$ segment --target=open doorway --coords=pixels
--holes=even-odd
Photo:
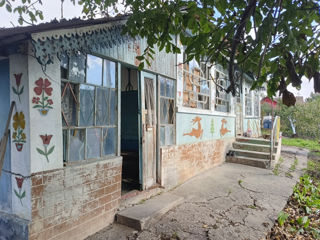
[[[139,100],[138,87],[138,71],[134,69],[130,68],[126,66],[122,66],[121,69],[121,156],[123,157],[122,174],[122,195],[123,195],[133,190],[140,190],[139,173],[139,128],[138,105]]]

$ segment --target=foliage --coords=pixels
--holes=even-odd
[[[278,89],[283,95],[284,101],[288,106],[295,102],[294,98],[285,88],[290,83],[298,89],[301,85],[301,77],[314,78],[316,91],[320,91],[316,86],[320,81],[320,65],[319,61],[320,49],[320,30],[318,26],[320,22],[319,3],[315,0],[292,0],[288,1],[260,0],[235,1],[225,0],[207,0],[191,1],[185,0],[165,1],[143,0],[127,0],[123,2],[123,12],[130,12],[124,31],[132,36],[140,36],[147,39],[148,46],[139,58],[142,68],[145,61],[150,64],[155,47],[168,52],[178,53],[180,51],[173,36],[178,36],[181,43],[185,46],[186,60],[196,59],[210,63],[219,63],[228,68],[230,84],[227,91],[235,95],[237,87],[241,82],[242,72],[237,72],[235,62],[244,72],[249,73],[256,77],[252,87],[256,88],[267,82],[269,96],[275,95]],[[83,13],[90,17],[95,17],[97,13],[109,14],[111,8],[114,14],[119,13],[119,5],[116,0],[69,0],[76,4],[83,6]],[[19,23],[23,23],[26,14],[33,24],[38,18],[42,19],[42,13],[37,10],[31,0],[20,0],[22,5],[12,9],[11,0],[0,0],[0,6],[5,6],[9,12],[15,11],[20,15]],[[39,0],[36,3],[43,3]]]
[[[280,116],[281,122],[281,129],[283,136],[287,136],[292,137],[293,133],[289,119],[291,119],[294,123],[297,136],[303,138],[316,139],[320,139],[320,115],[318,114],[320,107],[320,96],[314,96],[308,99],[305,103],[294,106],[288,107],[283,104],[279,101],[277,106],[274,110],[274,114]],[[267,104],[262,104],[262,116],[265,116],[271,114],[271,107],[266,105]]]
[[[294,146],[303,148],[307,148],[307,149],[316,151],[320,151],[320,144],[315,140],[304,139],[296,138],[283,138],[282,140],[282,144],[285,145],[290,146]]]
[[[268,234],[267,239],[320,239],[320,229],[319,222],[320,218],[319,214],[320,208],[320,186],[319,179],[314,178],[306,174],[300,178],[300,182],[294,187],[294,193],[290,198],[287,205],[284,210],[279,213],[278,218],[278,223],[273,227],[271,232]]]

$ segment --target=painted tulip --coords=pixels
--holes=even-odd
[[[48,146],[50,143],[51,139],[53,135],[49,135],[45,134],[46,135],[40,135],[41,139],[42,139],[43,143],[44,146]]]
[[[21,83],[21,81],[22,73],[18,74],[14,74],[16,82],[17,87],[19,87]]]
[[[22,186],[24,179],[23,177],[15,177],[17,184],[17,185],[19,189],[19,191],[22,187]]]

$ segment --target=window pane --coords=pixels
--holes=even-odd
[[[172,80],[168,79],[166,79],[166,96],[172,98],[174,98],[174,82]]]
[[[115,88],[116,78],[116,63],[111,61],[105,60],[104,61],[104,71],[103,86],[109,87],[111,88]]]
[[[174,101],[175,100],[172,99],[168,100],[167,105],[168,103],[168,124],[174,124]]]
[[[112,89],[110,89],[110,101],[108,107],[109,105],[110,111],[110,125],[116,125],[117,121],[117,106],[116,101],[117,103],[116,95],[117,97],[116,92],[116,90]]]
[[[168,122],[168,110],[169,104],[167,99],[161,98],[160,99],[160,116],[161,124],[167,124]]]
[[[116,153],[117,134],[116,128],[108,128],[103,130],[103,155],[108,155],[112,154],[115,155]]]
[[[61,54],[60,59],[60,64],[61,74],[61,78],[67,79],[68,77],[69,60],[68,56],[65,54]]]
[[[172,125],[170,126],[166,126],[165,133],[165,145],[173,145],[174,143],[174,126]]]
[[[61,104],[61,110],[63,114],[62,119],[63,126],[76,126],[77,108],[76,100],[75,98],[77,95],[77,88],[75,84],[68,84],[64,82],[61,82],[61,90],[63,97],[62,95]]]
[[[166,79],[162,77],[159,77],[160,81],[160,95],[163,96],[167,96],[165,95],[166,85]]]
[[[93,126],[94,124],[93,119],[94,121],[94,87],[85,85],[81,85],[80,88],[80,126]]]
[[[97,88],[97,93],[96,108],[97,106],[96,113],[97,111],[96,120],[96,125],[100,126],[104,126],[108,125],[108,104],[109,100],[108,99],[109,94],[109,89],[105,88]]]
[[[165,145],[165,126],[161,126],[160,129],[160,145],[163,146]]]
[[[71,54],[69,65],[69,80],[77,82],[83,83],[85,78],[85,56],[79,52],[72,55]]]
[[[72,162],[82,160],[84,160],[84,148],[85,134],[85,130],[83,129],[73,129],[75,130],[70,130],[70,138],[69,157],[69,161]]]
[[[98,158],[100,157],[101,145],[101,129],[99,128],[94,128],[90,129],[87,129],[87,142],[86,140],[87,146],[87,150],[86,155],[87,153],[87,159]]]
[[[86,78],[86,82],[89,83],[101,86],[102,84],[102,58],[90,55],[87,55],[87,69]]]

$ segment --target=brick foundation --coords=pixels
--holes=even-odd
[[[52,239],[82,239],[96,232],[112,223],[114,218],[115,212],[119,204],[121,196],[121,173],[122,161],[120,157],[116,158],[73,166],[68,166],[62,169],[38,173],[32,177],[32,221],[29,228],[29,233],[30,239],[41,239],[45,240]]]
[[[231,147],[232,142],[234,142],[234,137],[229,139],[207,141],[191,144],[187,144],[175,146],[162,147],[160,151],[161,157],[161,185],[167,188],[170,188],[182,183],[205,170],[211,168],[224,162],[227,150]]]

